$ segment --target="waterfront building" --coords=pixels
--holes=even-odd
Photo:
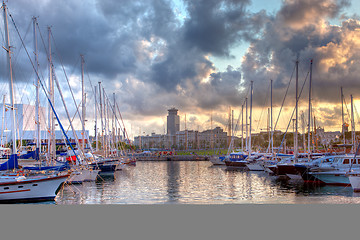
[[[14,104],[15,109],[16,119],[17,120],[15,129],[16,129],[17,138],[21,140],[25,133],[28,138],[31,131],[32,135],[32,139],[34,139],[36,135],[35,130],[36,130],[35,111],[35,106],[27,104]],[[3,114],[3,107],[0,107],[0,121],[2,133],[2,142],[3,144],[12,140],[11,130],[13,129],[11,118],[11,112],[9,104],[5,104],[5,111]],[[39,116],[40,120],[40,128],[42,131],[46,131],[45,118],[46,120],[46,111],[44,107],[40,107],[40,112]]]
[[[26,142],[35,142],[36,138],[36,131],[35,110],[35,106],[27,104],[15,104],[16,113],[15,111],[17,121],[15,129],[16,129],[17,137],[18,140],[23,140]],[[2,132],[2,144],[4,145],[12,140],[11,130],[12,128],[11,115],[11,111],[8,106],[10,104],[5,104],[5,112],[3,115],[3,109],[4,108],[0,107],[0,121]],[[46,119],[47,119],[47,116],[45,107],[40,107],[39,121],[40,127],[40,137],[42,140],[42,142],[47,142],[48,134],[47,127],[48,127]],[[63,134],[61,130],[55,130],[55,138],[57,142],[64,142],[64,138]],[[67,134],[69,138],[74,142],[75,141],[75,137],[72,131],[68,131]],[[80,141],[82,137],[81,130],[76,130],[76,134]],[[89,136],[89,132],[87,129],[86,132],[87,136]]]
[[[185,131],[180,131],[176,132],[176,144],[178,149],[196,149],[198,145],[197,146],[198,140],[198,135],[199,137],[198,131],[190,130],[183,130]]]
[[[167,123],[167,134],[170,135],[175,135],[176,133],[176,132],[180,131],[180,118],[178,114],[177,116],[178,109],[174,108],[172,108],[168,110]]]
[[[223,148],[229,145],[229,141],[227,132],[224,132],[222,128],[218,127],[216,127],[216,128],[204,131],[199,133],[198,139],[199,141],[199,147],[202,148]]]
[[[153,133],[150,135],[142,136],[138,136],[134,137],[134,145],[142,149],[157,148],[164,148],[169,149],[173,148],[180,149],[202,149],[219,148],[223,148],[227,146],[227,132],[224,132],[222,128],[217,127],[213,129],[201,132],[190,130],[177,131],[175,135],[162,135]]]

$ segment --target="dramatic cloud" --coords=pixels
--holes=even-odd
[[[152,0],[146,1],[134,0],[74,1],[66,0],[61,2],[20,0],[8,3],[9,12],[13,17],[32,57],[34,52],[31,22],[32,16],[38,16],[40,34],[38,38],[40,65],[40,72],[46,83],[47,73],[47,26],[51,26],[53,36],[52,51],[58,79],[66,88],[61,62],[71,79],[78,102],[80,89],[80,54],[85,54],[86,74],[95,86],[99,80],[111,98],[114,93],[126,119],[134,124],[149,126],[149,130],[163,128],[163,119],[170,107],[176,107],[183,113],[188,113],[191,118],[188,123],[193,126],[200,125],[208,121],[210,112],[214,113],[214,124],[226,125],[228,106],[240,108],[249,92],[250,81],[254,81],[254,108],[261,108],[270,103],[266,98],[269,94],[270,79],[274,79],[273,86],[274,105],[279,107],[292,74],[295,79],[294,66],[296,58],[300,60],[299,77],[301,86],[309,69],[310,59],[314,59],[313,72],[313,91],[314,105],[324,103],[339,103],[340,84],[347,90],[359,87],[357,79],[360,74],[359,65],[360,23],[355,16],[347,17],[344,10],[351,5],[349,0],[284,0],[278,11],[272,14],[263,9],[258,12],[250,12],[251,0],[208,0],[190,1]],[[11,20],[9,20],[15,62],[14,69],[16,80],[27,86],[32,84],[34,75],[24,50],[21,46]],[[236,66],[228,66],[224,71],[218,71],[214,58],[223,60],[236,59],[240,63]],[[87,82],[86,90],[88,94],[88,117],[93,118],[93,91]],[[251,44],[242,59],[233,49],[244,44]],[[286,104],[291,107],[294,103],[294,83],[292,83]],[[67,100],[73,114],[75,109],[68,90],[64,90]],[[6,82],[6,68],[0,68],[2,81]],[[343,21],[340,26],[329,24],[334,19]],[[307,91],[307,85],[303,93],[304,98]],[[331,113],[327,113],[328,118],[332,117]]]

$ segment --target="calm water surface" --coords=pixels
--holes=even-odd
[[[360,203],[360,193],[354,193],[351,187],[325,186],[321,187],[310,185],[305,185],[300,182],[290,182],[278,181],[276,177],[270,176],[264,172],[254,172],[237,170],[233,171],[227,170],[225,166],[213,166],[211,162],[203,161],[196,162],[190,161],[182,162],[137,162],[137,166],[128,166],[112,175],[103,176],[95,182],[89,182],[77,185],[66,186],[59,192],[55,201],[50,203],[67,205],[76,204],[239,204],[243,203],[260,204],[299,204],[314,203],[344,204],[351,203],[356,204]]]

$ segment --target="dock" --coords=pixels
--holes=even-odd
[[[187,155],[154,155],[150,156],[139,156],[137,157],[137,161],[207,161],[209,160],[209,156],[188,155]]]

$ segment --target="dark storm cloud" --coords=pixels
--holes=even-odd
[[[189,48],[196,47],[205,53],[209,53],[222,56],[229,55],[229,49],[234,43],[240,39],[240,35],[242,31],[249,28],[248,21],[248,15],[245,8],[249,3],[249,1],[229,1],[207,0],[201,0],[199,1],[187,1],[189,14],[189,18],[184,25],[184,40]]]
[[[359,39],[359,22],[355,20],[345,20],[341,26],[330,25],[328,20],[340,15],[342,10],[349,5],[349,1],[340,1],[324,0],[320,1],[300,0],[284,1],[281,8],[275,16],[269,16],[268,20],[264,27],[261,37],[253,41],[242,64],[241,70],[246,81],[254,80],[254,94],[257,107],[261,106],[263,101],[262,95],[267,89],[269,78],[274,80],[274,96],[275,104],[281,104],[288,83],[294,70],[295,62],[299,58],[299,86],[300,88],[309,70],[310,59],[314,59],[313,70],[313,98],[318,102],[338,102],[337,96],[341,85],[347,88],[359,87],[356,78],[360,73],[357,67],[360,63],[358,43]],[[288,104],[294,105],[296,98],[290,96]],[[295,87],[292,83],[289,95],[294,96]],[[306,96],[307,85],[302,96]]]
[[[250,81],[254,81],[254,107],[262,106],[269,91],[270,78],[274,80],[274,105],[280,105],[286,87],[293,71],[296,58],[300,58],[300,85],[303,81],[309,68],[309,59],[314,58],[313,84],[315,100],[322,101],[336,102],[340,86],[339,81],[346,88],[356,89],[359,84],[357,79],[360,74],[359,63],[360,51],[358,47],[360,36],[356,33],[360,30],[359,22],[342,15],[344,8],[349,6],[349,1],[341,0],[290,0],[284,1],[279,11],[272,15],[263,10],[253,13],[248,10],[249,0],[183,0],[185,12],[181,17],[174,8],[176,4],[170,0],[156,0],[142,1],[138,0],[70,1],[30,1],[20,0],[8,2],[8,6],[22,34],[27,35],[26,42],[32,53],[32,32],[27,30],[33,16],[39,16],[39,25],[46,43],[47,39],[46,27],[50,24],[56,42],[53,46],[54,60],[59,70],[60,55],[67,70],[73,70],[74,75],[80,75],[79,54],[85,54],[86,69],[94,82],[101,81],[110,96],[115,91],[122,106],[134,120],[140,116],[163,116],[169,107],[176,106],[185,112],[195,108],[199,114],[211,110],[225,111],[229,105],[240,108],[249,90]],[[225,71],[219,71],[211,58],[216,57],[224,60],[236,58],[231,50],[245,41],[252,43],[240,66],[229,66]],[[15,74],[24,80],[31,73],[31,66],[25,65],[26,55],[18,56],[18,68],[24,72]],[[327,20],[341,16],[344,20],[341,26],[331,26]],[[46,77],[45,48],[41,46],[40,50],[43,56],[42,71]],[[292,85],[289,95],[294,93],[294,85]]]

